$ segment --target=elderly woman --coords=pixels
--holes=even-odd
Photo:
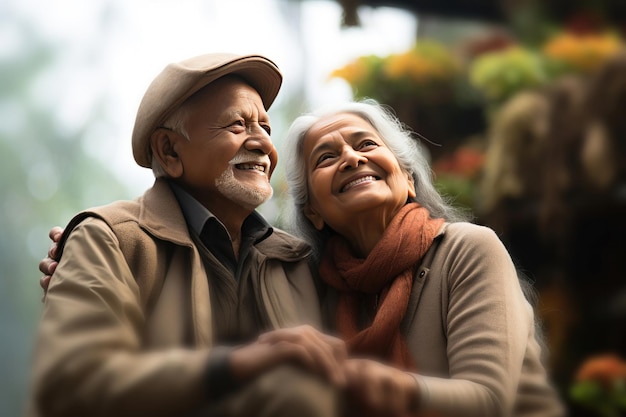
[[[328,286],[324,307],[332,328],[346,339],[353,355],[361,358],[347,361],[348,384],[356,402],[381,413],[426,411],[445,416],[558,416],[564,413],[556,393],[549,383],[542,361],[541,347],[536,338],[533,310],[525,297],[509,254],[491,229],[466,222],[434,189],[427,159],[417,143],[395,118],[373,101],[345,104],[296,119],[288,133],[283,156],[286,160],[288,185],[293,203],[291,219],[292,231],[311,243],[319,266],[319,276]]]

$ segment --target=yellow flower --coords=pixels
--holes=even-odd
[[[373,97],[383,102],[398,95],[407,95],[429,97],[435,92],[439,94],[443,91],[441,87],[447,85],[451,87],[461,72],[460,65],[444,45],[433,41],[420,40],[415,46],[405,52],[382,57],[374,55],[364,56],[359,58],[332,72],[330,76],[343,78],[350,84],[356,97]]]
[[[337,77],[345,79],[349,84],[356,84],[361,82],[365,79],[370,75],[370,69],[367,63],[367,59],[364,57],[360,57],[342,67],[335,70],[331,73],[331,77]]]
[[[600,67],[608,58],[612,56],[625,46],[619,37],[611,33],[606,33],[577,34],[571,33],[563,33],[556,36],[546,43],[543,49],[545,55],[553,60],[561,62],[571,67],[584,73],[588,73],[593,71]]]
[[[404,77],[419,82],[423,82],[432,79],[444,79],[454,76],[458,69],[458,65],[452,56],[443,46],[431,41],[422,41],[415,45],[412,49],[401,54],[391,55],[387,58],[385,66],[385,72],[389,78],[399,78]]]

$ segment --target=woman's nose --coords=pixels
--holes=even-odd
[[[361,164],[367,162],[367,158],[361,153],[348,146],[347,145],[342,153],[342,160],[340,166],[340,170],[346,170],[358,167]]]

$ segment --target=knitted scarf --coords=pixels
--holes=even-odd
[[[444,220],[440,219],[431,219],[427,210],[416,203],[409,203],[400,210],[389,224],[380,240],[365,259],[352,257],[348,243],[343,237],[336,235],[330,238],[327,243],[320,267],[321,278],[340,292],[336,317],[338,331],[347,343],[351,353],[367,355],[384,360],[406,370],[415,369],[415,365],[400,331],[400,325],[407,309],[412,288],[414,269],[431,245]],[[362,305],[378,296],[375,315],[368,327],[360,329],[358,320]]]

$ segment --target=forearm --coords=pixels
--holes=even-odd
[[[495,400],[494,395],[486,386],[472,381],[449,378],[441,378],[414,374],[420,391],[420,403],[419,410],[423,412],[432,411],[436,414],[448,417],[498,416],[502,406]]]
[[[43,416],[89,415],[94,416],[133,416],[140,415],[163,416],[180,415],[198,408],[207,402],[206,375],[205,373],[208,351],[168,350],[167,352],[144,353],[140,354],[122,353],[111,354],[104,358],[94,352],[69,361],[61,366],[52,367],[38,376],[35,392],[37,406]]]

